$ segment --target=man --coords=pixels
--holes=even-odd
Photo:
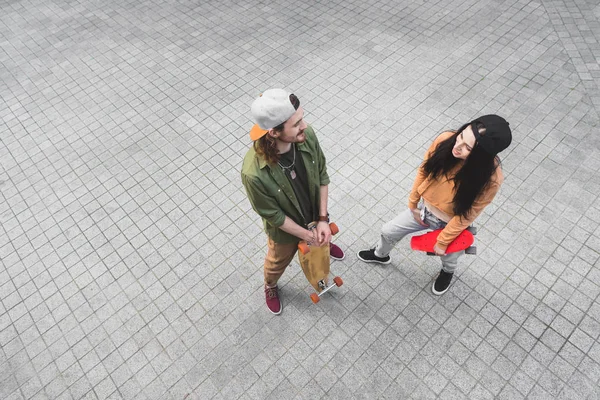
[[[344,259],[344,252],[337,246],[330,243],[331,233],[328,223],[327,203],[329,178],[326,167],[326,160],[313,129],[303,120],[304,112],[297,97],[282,89],[269,89],[253,102],[251,112],[256,123],[250,133],[250,137],[254,142],[244,158],[241,174],[243,183],[253,209],[261,216],[267,237],[268,249],[264,266],[264,276],[266,303],[269,310],[276,315],[281,314],[282,308],[277,287],[277,282],[295,255],[299,241],[303,240],[320,245],[330,245],[330,255],[335,259]],[[318,221],[315,229],[308,229],[309,224]]]

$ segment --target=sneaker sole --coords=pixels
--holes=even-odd
[[[340,261],[344,259],[345,259],[345,253],[344,256],[340,258],[336,257],[335,257],[331,255],[330,256],[332,259]]]
[[[283,309],[283,306],[280,300],[280,308],[279,312],[273,312],[267,305],[267,309],[274,315],[280,315]]]
[[[357,254],[358,259],[359,259],[364,262],[369,263],[376,263],[384,265],[390,264],[391,262],[391,257],[390,259],[386,261],[370,260],[363,259],[359,254],[359,251]]]
[[[449,286],[444,290],[440,292],[435,290],[435,281],[434,281],[431,288],[432,289],[432,293],[437,296],[441,296],[442,295],[448,291],[451,285],[447,285]]]

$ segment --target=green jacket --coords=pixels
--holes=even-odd
[[[241,173],[242,181],[247,193],[248,198],[253,208],[262,219],[265,231],[272,240],[277,243],[288,243],[299,242],[298,238],[283,231],[279,228],[284,222],[286,215],[301,226],[305,226],[299,203],[291,185],[279,165],[269,165],[264,158],[256,153],[253,145],[247,153],[244,159]],[[320,198],[320,186],[329,185],[329,178],[326,167],[326,159],[321,149],[317,138],[312,127],[308,126],[304,131],[306,138],[305,142],[297,145],[307,171],[309,186],[309,197],[315,210],[319,210]]]

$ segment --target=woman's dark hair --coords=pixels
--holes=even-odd
[[[278,162],[280,157],[278,150],[276,146],[276,140],[267,133],[260,138],[254,142],[254,146],[256,153],[264,157],[268,164],[274,164]],[[300,100],[294,94],[290,94],[289,99],[292,104],[297,111],[300,105]],[[285,122],[285,121],[272,129],[280,132],[283,131]]]
[[[454,186],[453,209],[454,214],[464,218],[468,218],[468,213],[477,197],[491,184],[491,178],[500,162],[498,157],[488,153],[476,143],[462,166],[453,178]],[[423,168],[428,178],[434,179],[446,176],[462,161],[453,156],[452,152],[457,136],[470,124],[465,124],[455,134],[438,144],[432,154],[423,164]],[[478,123],[477,128],[481,136],[485,135],[485,127]]]

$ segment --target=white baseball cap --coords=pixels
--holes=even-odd
[[[296,110],[290,99],[290,93],[282,89],[277,88],[275,89],[270,89],[261,94],[257,99],[253,101],[251,108],[252,115],[256,123],[252,128],[250,132],[250,138],[254,141],[262,137],[271,129],[287,121],[296,111]]]

